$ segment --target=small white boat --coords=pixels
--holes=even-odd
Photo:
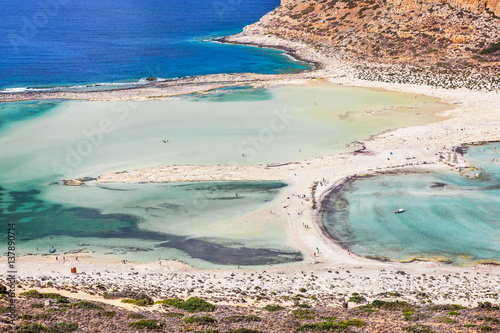
[[[51,249],[49,249],[50,254],[51,253],[53,253],[57,250],[56,249],[53,245]]]
[[[401,208],[394,210],[395,215],[396,214],[403,213],[405,210]]]

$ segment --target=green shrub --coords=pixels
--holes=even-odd
[[[374,307],[370,304],[366,304],[368,305],[364,305],[356,307],[355,309],[358,310],[362,312],[369,313],[377,312],[380,311],[372,308]]]
[[[77,307],[81,309],[94,310],[105,310],[103,307],[89,301],[85,301],[85,300],[77,303],[73,303],[73,306]]]
[[[170,306],[178,308],[180,308],[181,304],[185,301],[175,298],[177,299],[167,299],[159,301],[157,301],[153,304],[161,304]]]
[[[300,320],[305,319],[314,319],[315,317],[316,312],[311,310],[294,310],[292,312],[296,318]]]
[[[429,307],[429,310],[438,311],[456,311],[465,308],[465,307],[455,304],[445,304],[443,305],[437,305]]]
[[[157,303],[172,306],[192,313],[202,311],[214,311],[216,308],[216,306],[199,298],[195,297],[192,297],[185,301],[178,299],[164,299],[166,300],[155,302]]]
[[[366,325],[367,324],[363,321],[358,319],[348,319],[350,320],[345,320],[341,322],[341,326],[350,327],[361,327]]]
[[[28,298],[44,298],[42,293],[41,293],[36,290],[32,290],[28,291],[25,292],[21,293],[20,294],[20,295]]]
[[[351,296],[348,301],[354,303],[360,303],[365,301],[366,299],[362,296],[357,293],[352,293]]]
[[[325,322],[311,324],[307,324],[300,326],[298,330],[299,332],[306,331],[328,331],[332,330],[337,329],[339,328],[339,324],[335,322],[327,321]]]
[[[199,331],[194,332],[196,333],[219,333],[219,331],[217,330],[213,330],[209,329],[210,330]]]
[[[165,327],[165,325],[164,323],[160,323],[156,320],[151,319],[149,320],[143,320],[136,322],[134,322],[130,323],[130,326],[137,329],[145,329],[143,328],[150,329],[161,329]]]
[[[67,311],[67,308],[50,308],[46,311],[50,313],[60,312]]]
[[[388,302],[386,301],[374,300],[371,305],[375,308],[388,310],[391,311],[398,311],[396,310],[407,311],[414,310],[414,309],[413,305],[403,301],[394,301]]]
[[[408,310],[410,311],[405,311],[403,314],[405,320],[408,321],[417,321],[425,319],[430,317],[430,315],[426,313],[423,313],[412,310]]]
[[[228,333],[261,333],[261,332],[256,330],[245,328],[236,328],[238,329],[233,329],[227,332]]]
[[[493,331],[493,328],[489,326],[482,326],[481,329],[481,331],[488,332]]]
[[[33,315],[24,314],[24,315],[19,316],[19,318],[25,320],[29,320],[33,319]]]
[[[481,309],[490,310],[500,310],[500,308],[497,304],[497,306],[493,305],[491,302],[485,301],[487,302],[478,302],[478,304],[477,308]]]
[[[448,315],[452,316],[456,316],[460,315],[460,313],[455,311],[450,311],[449,310]]]
[[[311,306],[309,304],[305,303],[300,303],[302,304],[297,304],[297,307],[304,308],[311,308]]]
[[[45,313],[41,313],[34,316],[35,319],[48,320],[49,320],[53,317],[49,314]]]
[[[496,318],[490,317],[483,317],[482,319],[486,321],[492,322],[496,324],[500,324],[500,320]]]
[[[285,309],[285,308],[279,305],[267,305],[263,308],[266,310],[270,312],[278,311],[282,311],[281,310]]]
[[[209,316],[200,316],[202,317],[196,316],[191,316],[187,317],[183,320],[187,323],[196,323],[206,325],[216,324],[217,322],[217,320],[216,319]]]
[[[414,310],[411,310],[403,312],[403,317],[404,315],[405,319],[411,317],[412,315],[418,313]]]
[[[20,295],[28,298],[40,298],[38,299],[45,298],[49,298],[57,300],[57,303],[69,303],[69,301],[66,297],[61,295],[57,293],[41,293],[36,290],[31,290],[21,293],[20,294]]]
[[[305,287],[304,289],[303,287],[299,289],[299,292],[304,293],[307,291]]]
[[[108,292],[103,293],[103,298],[108,299],[118,299],[125,298],[138,300],[143,299],[151,299],[147,294],[143,293],[139,293],[131,291],[116,291],[108,293]]]
[[[299,327],[298,331],[328,331],[333,330],[344,331],[351,327],[361,327],[367,325],[364,321],[356,319],[352,319],[348,320],[345,320],[339,323],[332,321],[327,321],[319,323],[310,324],[306,324]]]
[[[46,332],[49,333],[67,333],[75,331],[78,329],[78,324],[70,322],[61,322],[63,323],[58,323],[57,325],[47,328]]]
[[[154,302],[150,299],[141,299],[137,300],[133,299],[124,299],[120,302],[125,303],[127,303],[132,304],[138,306],[146,306],[154,304],[152,303]]]
[[[448,317],[440,316],[442,317],[436,317],[436,319],[444,323],[450,324],[454,323],[458,322],[457,321]]]
[[[42,303],[35,303],[30,306],[33,308],[44,308],[44,304]]]
[[[58,298],[57,299],[56,303],[59,304],[68,304],[71,302],[65,297],[60,296],[62,297]]]
[[[484,55],[488,54],[493,53],[500,50],[500,42],[498,43],[492,43],[488,48],[482,49],[480,53]]]
[[[44,326],[37,324],[33,323],[29,323],[20,327],[16,332],[17,333],[37,333],[46,331],[46,329]]]
[[[165,317],[178,318],[185,316],[183,315],[185,314],[174,312],[167,312],[163,315],[165,315]]]
[[[231,322],[242,322],[261,321],[261,318],[255,315],[245,315],[247,316],[239,315],[236,315],[232,316],[228,316],[223,318],[224,321]]]
[[[131,319],[142,319],[147,317],[142,314],[138,313],[132,313],[128,315],[128,318]]]

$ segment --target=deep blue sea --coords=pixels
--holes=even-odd
[[[253,23],[280,4],[278,0],[100,0],[74,1],[66,0],[25,0],[21,2],[9,1],[0,1],[0,89],[28,87],[47,87],[102,83],[134,82],[147,77],[171,78],[205,74],[239,72],[280,73],[297,72],[310,66],[294,60],[277,50],[245,46],[225,45],[211,41],[211,38],[240,32],[244,26]]]

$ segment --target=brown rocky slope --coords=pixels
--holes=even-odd
[[[465,73],[479,73],[492,77],[494,82],[500,71],[500,0],[390,0],[282,0],[281,5],[266,15],[258,23],[245,27],[243,35],[274,35],[286,39],[308,43],[319,50],[324,49],[333,50],[342,57],[361,63],[394,64],[429,69],[445,74],[452,74],[457,71]]]

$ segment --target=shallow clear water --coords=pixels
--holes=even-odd
[[[105,102],[71,101],[63,102],[36,119],[27,120],[3,131],[0,140],[0,159],[1,179],[10,183],[46,182],[64,178],[95,176],[108,172],[172,164],[253,164],[297,161],[324,155],[348,151],[347,144],[394,127],[428,122],[436,119],[431,113],[446,109],[446,105],[436,103],[433,99],[417,96],[330,85],[306,86],[275,88],[267,90],[255,89],[228,90],[216,92],[213,97],[193,96],[165,101],[135,102]],[[23,104],[10,104],[17,105],[23,110]]]
[[[362,256],[385,257],[394,260],[408,260],[415,258],[446,260],[456,264],[470,263],[481,260],[500,260],[500,164],[500,143],[469,148],[467,160],[482,170],[481,179],[469,179],[455,172],[445,173],[390,174],[352,180],[348,182],[329,198],[323,218],[323,222],[330,235],[344,247]],[[392,213],[397,208],[404,208],[406,212],[399,214]]]
[[[3,224],[16,223],[17,255],[46,253],[53,244],[60,254],[72,251],[81,251],[115,255],[119,258],[143,262],[166,259],[176,259],[201,267],[210,267],[214,265],[258,265],[288,263],[302,260],[302,255],[289,245],[286,234],[280,221],[275,221],[263,216],[252,216],[251,212],[267,206],[286,184],[275,182],[229,182],[225,183],[167,184],[94,185],[78,188],[53,185],[43,190],[11,191],[0,189],[0,220]],[[56,191],[57,202],[45,200],[44,192]],[[5,236],[6,231],[0,231],[0,236]]]
[[[223,44],[207,41],[211,38],[240,32],[244,26],[258,21],[261,17],[279,5],[279,0],[242,0],[236,1],[202,0],[109,0],[105,1],[89,0],[83,2],[26,0],[21,3],[0,1],[0,89],[28,87],[44,88],[87,84],[135,82],[142,78],[150,77],[171,78],[194,75],[239,72],[276,73],[289,73],[311,68],[311,66],[285,56],[284,52],[270,49]],[[115,86],[106,85],[109,89]],[[102,89],[95,86],[91,89]]]
[[[401,125],[425,123],[437,119],[429,114],[447,107],[424,97],[328,85],[274,88],[266,90],[247,88],[217,90],[213,95],[196,95],[164,101],[136,102],[105,102],[67,101],[50,104],[22,103],[0,104],[10,111],[0,113],[0,122],[15,118],[16,111],[25,116],[23,121],[12,122],[0,128],[0,165],[1,207],[0,218],[4,221],[18,221],[19,253],[31,253],[37,248],[46,250],[54,245],[62,251],[88,250],[115,255],[129,260],[148,261],[163,258],[176,258],[200,267],[215,265],[260,265],[270,263],[288,263],[301,260],[302,255],[289,243],[283,221],[280,217],[269,216],[267,207],[279,198],[283,184],[272,182],[255,182],[183,184],[144,184],[98,185],[91,183],[83,187],[65,187],[56,182],[62,179],[86,176],[94,177],[103,173],[151,166],[179,164],[251,164],[295,161],[348,150],[346,143]]]

